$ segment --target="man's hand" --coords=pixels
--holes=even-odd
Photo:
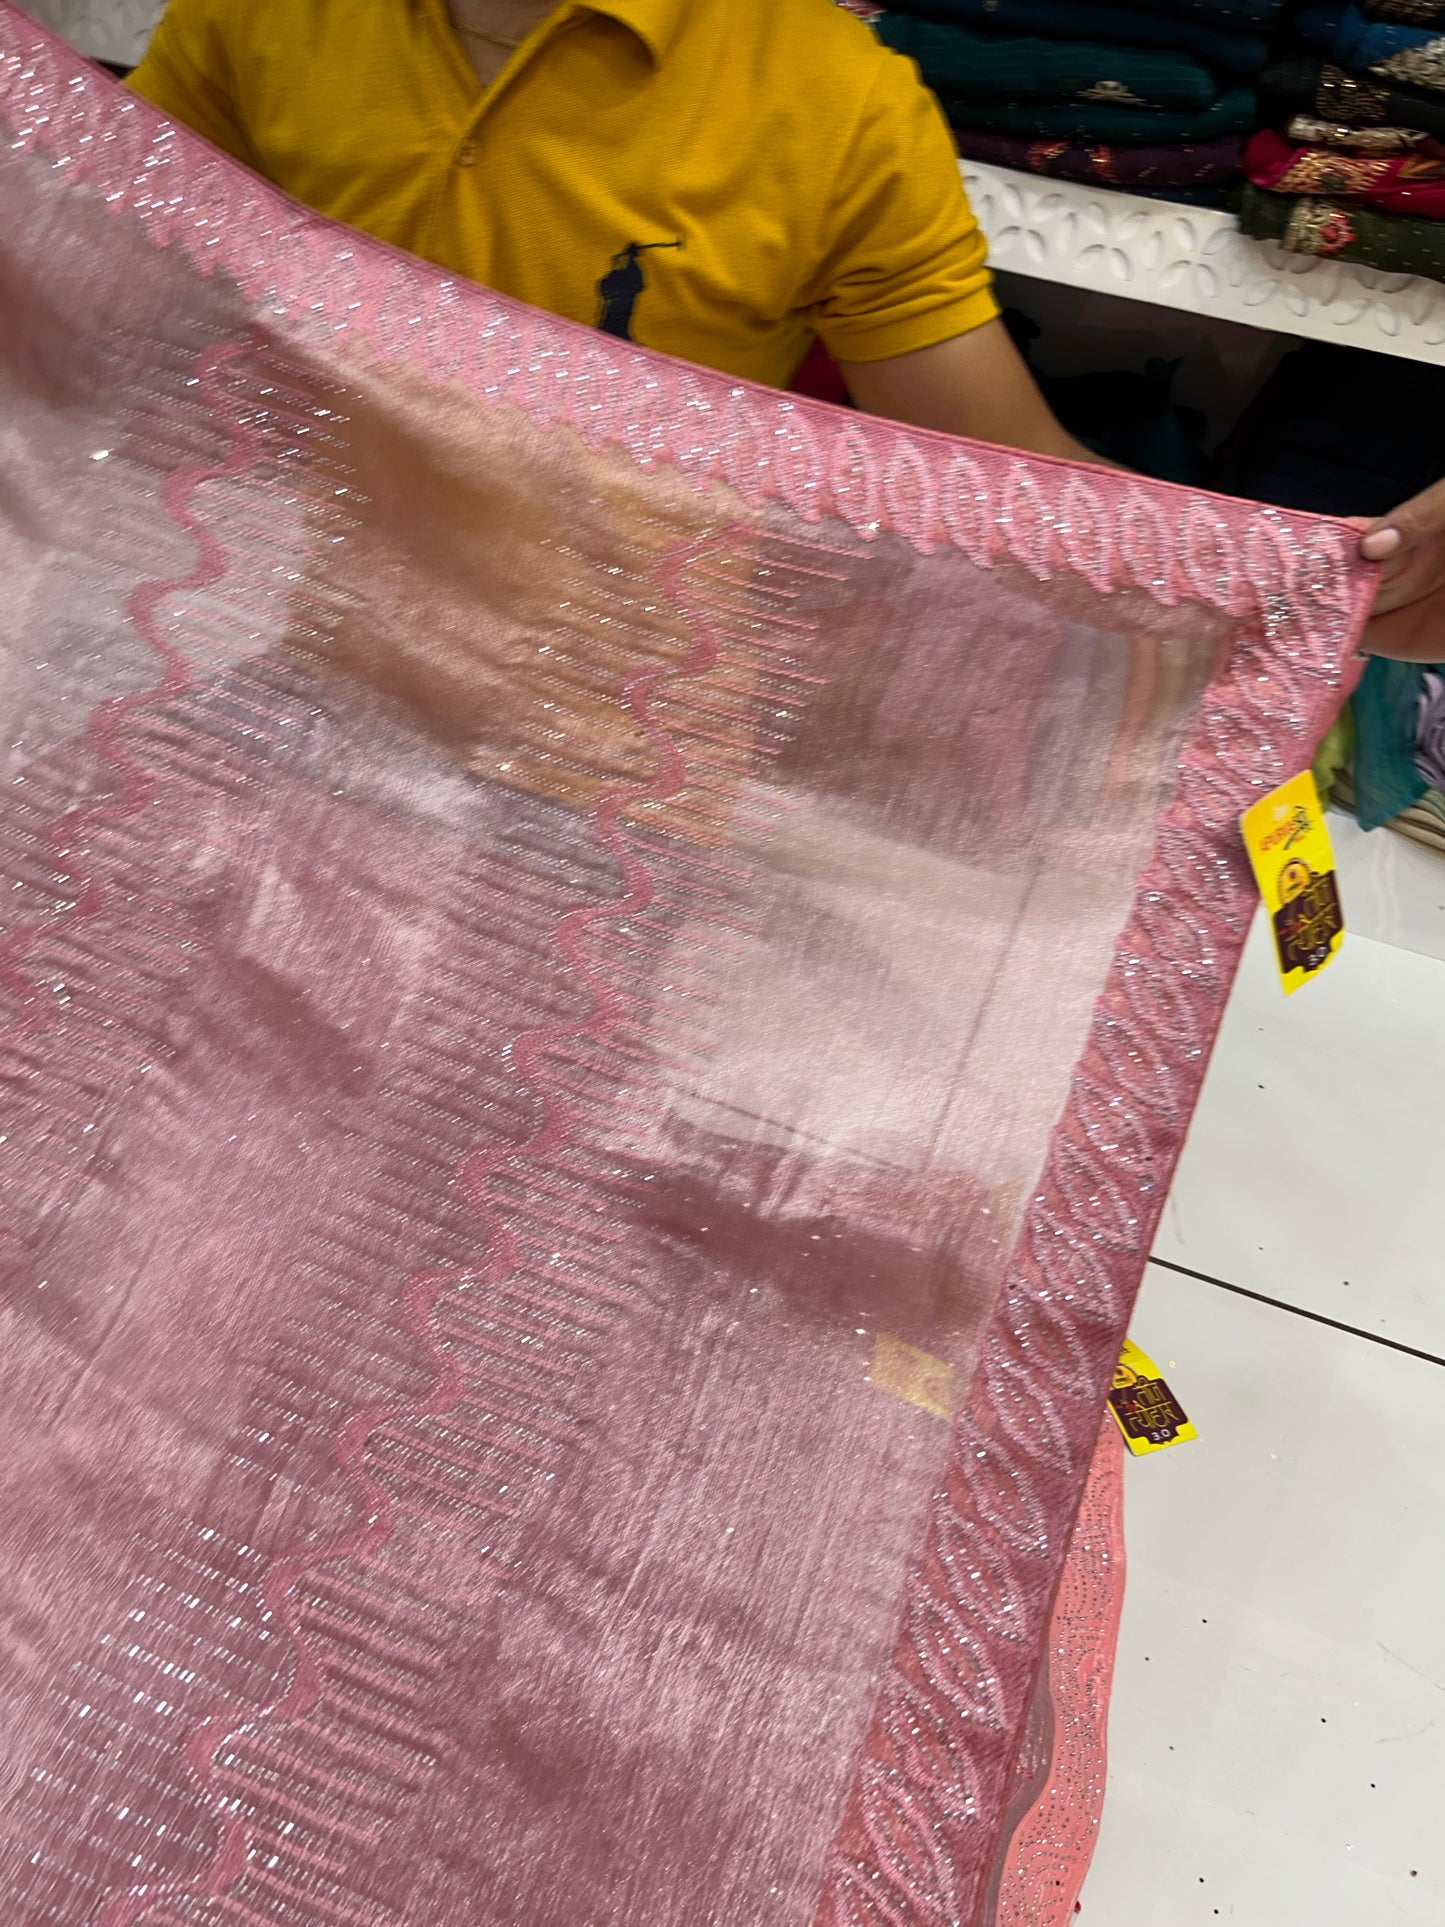
[[[1386,564],[1364,646],[1371,653],[1403,660],[1435,663],[1445,661],[1445,482],[1439,483],[1366,528],[1360,546],[1366,558]]]
[[[996,320],[938,345],[880,361],[839,363],[850,393],[860,409],[885,418],[1035,453],[1094,463],[1102,460],[1066,433],[1049,408],[1001,320]]]
[[[1067,434],[1054,417],[1000,320],[932,347],[877,362],[844,362],[839,365],[854,401],[867,413],[1035,453],[1094,463],[1102,460]],[[1445,662],[1445,485],[1443,481],[1372,525],[1361,522],[1363,555],[1387,565],[1363,646],[1371,653],[1412,661]]]

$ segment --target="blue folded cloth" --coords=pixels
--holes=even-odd
[[[1364,830],[1380,828],[1417,802],[1428,786],[1415,757],[1423,671],[1420,665],[1373,657],[1350,703],[1355,727],[1354,780],[1356,817]]]
[[[1238,88],[1226,92],[1206,111],[1172,110],[1120,104],[1114,99],[1069,102],[1011,101],[992,94],[953,96],[939,89],[940,101],[949,120],[956,129],[1024,136],[1038,140],[1128,146],[1210,142],[1225,136],[1248,132],[1258,124],[1258,100],[1252,89]]]
[[[926,21],[901,12],[884,12],[873,25],[886,45],[915,59],[927,84],[944,97],[979,97],[1016,106],[1031,102],[1107,103],[1163,111],[1204,113],[1218,100],[1222,84],[1197,58],[1145,44],[1128,46],[1018,35],[983,34],[959,25]]]
[[[1288,0],[1126,0],[1132,9],[1147,17],[1149,25],[1141,29],[1140,40],[1145,43],[1159,17],[1173,18],[1181,14],[1210,21],[1229,31],[1252,33],[1268,32],[1284,11]],[[1065,18],[1073,11],[1069,0],[1058,0],[1059,14]]]
[[[1222,77],[1249,77],[1261,70],[1267,43],[1262,35],[1234,30],[1199,14],[1154,12],[1145,15],[1125,4],[1061,4],[1061,0],[910,0],[903,10],[926,19],[1001,34],[1035,35],[1047,38],[1153,47],[1192,53]]]
[[[1406,83],[1434,89],[1445,88],[1445,32],[1438,27],[1421,27],[1369,18],[1358,5],[1310,7],[1299,13],[1296,24],[1302,39],[1326,51],[1340,66],[1367,71]]]

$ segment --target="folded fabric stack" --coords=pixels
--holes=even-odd
[[[1171,198],[1222,204],[1243,179],[1243,139],[1258,123],[1256,83],[1280,0],[1025,0],[899,0],[898,7],[871,15],[884,42],[914,59],[945,107],[964,154],[985,162]]]
[[[1290,22],[1295,46],[1267,66],[1262,77],[1263,106],[1272,126],[1254,137],[1247,150],[1248,186],[1240,215],[1246,231],[1303,254],[1339,257],[1383,269],[1445,280],[1445,0],[1367,0],[1365,5],[1307,6]]]

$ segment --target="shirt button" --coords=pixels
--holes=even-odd
[[[478,157],[477,143],[468,139],[458,148],[456,155],[456,165],[463,167],[471,167],[475,165]]]

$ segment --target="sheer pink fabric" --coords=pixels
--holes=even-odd
[[[1250,913],[1237,812],[1302,763],[1339,701],[1369,589],[1339,526],[921,435],[737,385],[531,313],[313,219],[154,116],[0,5],[4,788],[0,819],[4,1111],[0,1894],[15,1927],[427,1927],[972,1922],[1002,1917],[1054,1846],[1019,1829],[1058,1750],[1038,1726],[1046,1664],[1098,1685],[1097,1651],[1048,1631],[1112,1365]]]

